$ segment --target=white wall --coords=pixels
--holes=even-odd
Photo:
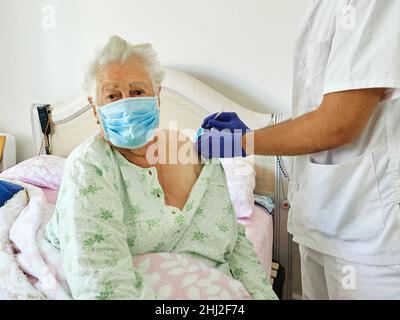
[[[57,102],[79,94],[81,90],[83,67],[93,54],[96,45],[104,43],[111,35],[118,34],[133,42],[150,42],[156,47],[162,64],[189,72],[237,102],[255,110],[273,112],[290,112],[291,94],[291,65],[296,31],[307,0],[111,0],[12,0],[0,0],[0,130],[15,134],[18,144],[18,159],[22,160],[32,156],[29,110],[31,104],[37,102]],[[55,8],[55,29],[52,29],[51,8]]]

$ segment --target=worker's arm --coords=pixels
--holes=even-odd
[[[289,156],[309,154],[335,148],[352,142],[361,134],[382,98],[386,90],[379,88],[377,89],[368,89],[347,91],[329,94],[325,95],[324,99],[320,107],[314,111],[306,114],[295,119],[278,125],[251,132],[243,136],[242,141],[243,148],[248,152],[252,149],[252,143],[254,140],[254,153],[258,155],[284,155]]]
[[[384,96],[386,89],[382,88],[352,90],[333,93],[325,95],[321,106],[316,110],[284,123],[258,130],[249,132],[248,128],[235,113],[224,113],[216,120],[211,117],[207,118],[204,126],[214,128],[206,131],[197,139],[197,147],[200,154],[206,158],[224,158],[245,156],[249,154],[264,155],[282,155],[291,156],[309,154],[336,148],[354,141],[361,133]]]

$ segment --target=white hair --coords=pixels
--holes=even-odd
[[[133,45],[117,35],[111,37],[106,45],[98,51],[93,61],[89,65],[85,74],[85,82],[84,87],[91,95],[95,95],[96,76],[101,68],[111,63],[119,63],[124,64],[129,59],[137,57],[142,58],[148,70],[155,91],[158,91],[164,78],[165,73],[158,60],[156,51],[153,48],[151,44],[145,44]]]

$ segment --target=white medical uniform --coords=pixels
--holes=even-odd
[[[323,298],[357,298],[361,299],[376,298],[375,287],[382,286],[383,298],[400,299],[400,72],[400,0],[314,0],[308,7],[298,41],[294,65],[293,116],[296,117],[319,108],[325,94],[342,91],[367,88],[387,88],[386,94],[359,138],[351,144],[312,155],[295,157],[291,164],[291,181],[289,189],[291,208],[288,224],[288,230],[301,247],[304,298],[314,299]],[[352,266],[356,269],[356,287],[343,285]]]

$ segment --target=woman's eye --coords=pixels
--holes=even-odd
[[[131,95],[134,96],[140,96],[146,93],[142,90],[133,90],[132,92],[131,90]]]
[[[116,94],[111,94],[107,96],[107,99],[112,101],[115,100],[120,99],[120,95]]]

